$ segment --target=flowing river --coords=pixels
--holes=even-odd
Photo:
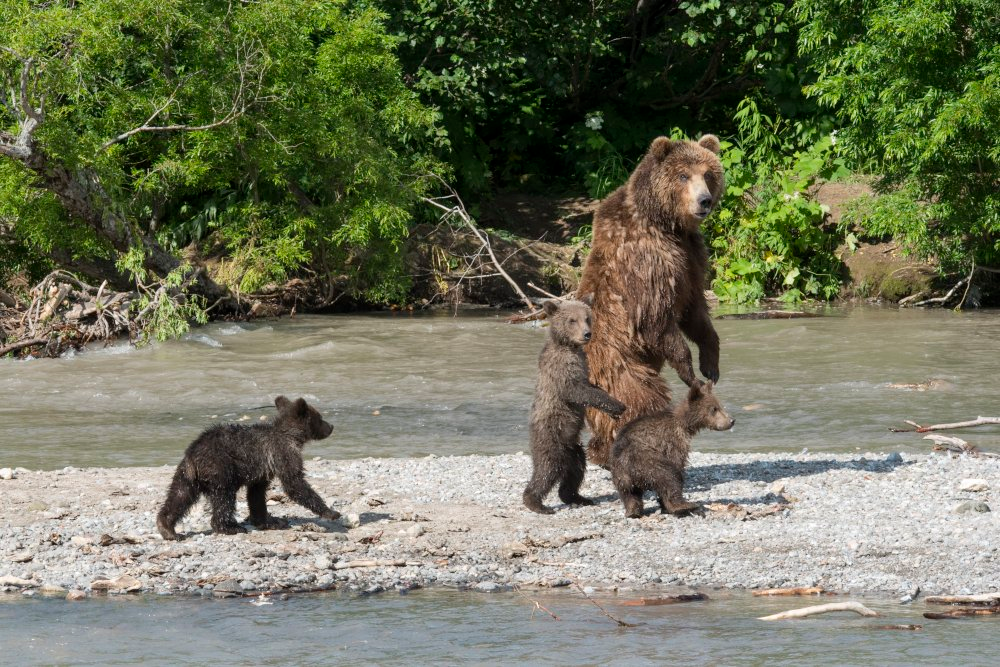
[[[39,469],[173,465],[199,431],[216,421],[273,416],[275,395],[305,396],[336,426],[332,438],[307,445],[306,455],[333,459],[507,453],[527,450],[527,419],[544,329],[481,313],[311,316],[273,322],[213,324],[193,331],[182,340],[137,349],[124,345],[90,349],[59,360],[0,360],[0,467]],[[0,665],[103,664],[496,664],[889,665],[992,664],[996,620],[928,621],[895,600],[864,600],[894,623],[924,623],[923,631],[873,630],[872,624],[838,615],[788,623],[763,624],[754,617],[801,605],[719,590],[709,601],[668,607],[622,607],[615,598],[597,598],[610,613],[639,625],[622,629],[575,591],[489,594],[444,590],[365,596],[343,592],[291,598],[260,607],[240,601],[152,597],[92,599],[84,604],[0,594]],[[825,310],[822,317],[784,320],[716,320],[722,344],[720,396],[738,422],[732,432],[699,434],[693,445],[703,451],[928,451],[932,445],[917,434],[889,432],[908,420],[929,424],[1000,415],[1000,318],[997,313],[854,308]],[[986,450],[1000,451],[1000,429],[955,432]],[[665,374],[676,392],[684,388],[670,369]]]

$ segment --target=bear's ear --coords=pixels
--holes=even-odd
[[[688,398],[689,402],[693,402],[702,398],[705,393],[703,387],[703,383],[697,380],[691,386],[688,393]]]
[[[720,153],[721,147],[719,140],[714,134],[707,134],[702,136],[698,143],[701,147],[705,148],[718,155]]]
[[[559,303],[556,299],[551,299],[543,302],[543,309],[547,316],[551,317],[558,311],[559,307]]]
[[[289,406],[290,402],[285,396],[279,395],[275,400],[275,405],[279,411],[284,411]]]
[[[708,380],[703,383],[702,390],[702,394],[707,394],[712,393],[714,387],[714,383],[712,380]]]
[[[583,303],[589,307],[593,307],[594,293],[591,292],[578,297],[578,300]]]
[[[292,408],[295,414],[300,417],[304,417],[308,415],[309,407],[304,399],[300,397],[294,401]]]
[[[672,151],[675,146],[675,142],[668,138],[663,136],[660,136],[655,139],[650,146],[649,153],[655,160],[662,160]]]

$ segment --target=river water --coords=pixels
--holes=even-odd
[[[178,341],[137,349],[122,345],[91,349],[59,360],[0,360],[0,467],[129,466],[176,464],[187,444],[211,422],[272,415],[275,395],[304,396],[336,425],[332,438],[308,445],[307,455],[336,458],[508,453],[527,449],[526,422],[544,328],[509,324],[493,314],[413,315],[397,313],[206,325]],[[530,594],[561,618],[557,622],[520,595],[430,590],[368,597],[343,593],[296,597],[259,607],[246,602],[146,597],[68,604],[60,600],[0,596],[0,664],[460,664],[533,663],[555,664],[828,665],[992,665],[996,621],[928,622],[918,632],[875,630],[871,620],[838,615],[771,625],[754,617],[800,605],[719,591],[708,602],[653,608],[619,607],[615,598],[600,599],[610,611],[640,625],[621,630],[573,590]],[[934,424],[1000,415],[1000,318],[997,313],[852,308],[827,310],[822,317],[786,320],[716,320],[722,343],[720,396],[738,421],[732,432],[699,434],[693,445],[703,451],[927,451],[931,444],[913,433],[890,433],[906,419]],[[888,599],[865,602],[888,615],[886,623],[920,623],[918,610]],[[1000,428],[955,433],[986,449],[1000,450]],[[682,385],[668,369],[667,379],[678,392]],[[911,387],[929,380],[932,388]]]

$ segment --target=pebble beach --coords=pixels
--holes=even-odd
[[[674,591],[818,586],[833,592],[911,597],[921,594],[981,594],[1000,590],[1000,519],[995,511],[1000,483],[1000,459],[932,453],[782,454],[691,454],[685,496],[705,505],[704,514],[679,518],[661,514],[654,499],[647,495],[645,516],[638,520],[626,520],[607,471],[590,465],[582,492],[597,505],[567,508],[552,494],[547,501],[557,512],[549,517],[527,511],[520,498],[531,469],[528,455],[307,460],[308,481],[343,517],[337,521],[323,521],[286,499],[277,485],[268,493],[270,513],[291,520],[290,529],[211,535],[204,503],[199,503],[178,527],[184,541],[163,541],[154,521],[174,467],[65,469],[50,471],[0,469],[0,592],[15,595],[55,595],[73,598],[134,593],[173,595],[245,596],[337,588],[371,592],[433,586],[468,588],[486,592],[528,587],[578,586],[596,590]]]

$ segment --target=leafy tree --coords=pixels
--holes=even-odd
[[[791,2],[722,3],[718,0],[609,0],[586,2],[567,0],[365,0],[359,4],[379,6],[390,16],[389,29],[400,38],[400,57],[408,80],[425,101],[441,109],[453,151],[449,156],[464,189],[483,191],[495,185],[529,182],[539,175],[549,183],[570,180],[585,183],[596,197],[619,185],[651,140],[674,129],[691,135],[708,131],[725,135],[735,127],[732,116],[739,101],[753,92],[775,113],[798,123],[816,108],[801,95],[801,73],[796,64],[796,25],[790,10]]]
[[[372,10],[349,11],[340,0],[265,0],[237,3],[220,0],[8,0],[0,5],[0,25],[4,25],[0,62],[0,218],[27,266],[30,258],[57,251],[68,259],[106,259],[100,270],[106,274],[115,258],[140,251],[142,267],[163,279],[180,266],[180,249],[193,242],[223,243],[231,252],[221,276],[230,287],[251,291],[307,265],[346,291],[373,300],[401,299],[407,287],[398,249],[407,232],[415,203],[429,186],[420,176],[442,167],[430,154],[444,141],[435,113],[406,88],[382,14]],[[218,285],[199,274],[200,292],[218,295]]]
[[[994,0],[917,0],[901,3],[890,0],[798,0],[794,8],[804,23],[799,44],[817,78],[806,92],[834,111],[843,125],[839,134],[845,154],[859,166],[881,175],[880,189],[893,194],[874,208],[868,232],[904,237],[920,254],[937,256],[946,270],[976,264],[1000,264],[1000,22],[997,18],[1000,7]],[[913,210],[914,196],[924,203],[920,211]]]

